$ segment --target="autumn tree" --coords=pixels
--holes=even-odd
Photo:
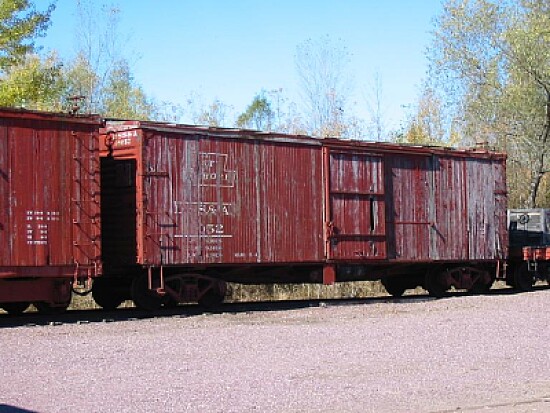
[[[420,145],[430,145],[451,146],[456,144],[458,139],[452,127],[449,134],[444,117],[443,103],[434,90],[426,85],[421,91],[417,103],[411,109],[411,113],[406,121],[403,131],[398,133],[395,140],[400,143],[404,143]]]
[[[106,116],[127,119],[134,119],[149,120],[154,117],[155,109],[154,105],[149,100],[141,87],[135,83],[131,75],[130,69],[126,61],[122,60],[111,70],[102,94],[102,113]]]
[[[271,107],[271,104],[265,95],[265,92],[261,92],[260,94],[256,95],[251,103],[242,114],[239,115],[236,122],[236,125],[241,128],[252,128],[258,130],[266,130],[268,131],[272,129],[274,113]]]
[[[308,133],[308,129],[304,121],[304,117],[300,111],[297,104],[288,98],[286,91],[282,88],[278,88],[267,91],[262,91],[259,97],[266,101],[260,103],[256,106],[251,106],[262,113],[261,122],[268,121],[269,126],[261,129],[267,129],[273,131],[290,134],[304,135]]]
[[[458,114],[463,135],[472,142],[478,138],[508,152],[509,164],[510,206],[515,207],[534,207],[541,204],[539,191],[545,177],[550,171],[549,151],[550,119],[550,22],[550,6],[546,0],[520,0],[501,2],[494,0],[446,0],[443,11],[436,21],[430,57],[432,73]]]
[[[372,85],[368,91],[366,100],[367,102],[367,108],[369,115],[369,125],[368,129],[369,133],[369,137],[373,136],[375,140],[380,141],[384,140],[386,136],[386,129],[383,106],[383,88],[381,76],[377,71],[374,75]]]
[[[194,109],[193,118],[193,122],[199,124],[214,127],[225,127],[229,126],[229,114],[231,107],[223,102],[219,99],[214,99],[212,102],[206,105],[200,105],[200,107]]]
[[[325,137],[339,137],[346,135],[346,105],[349,94],[350,77],[348,73],[348,67],[351,56],[341,41],[336,41],[327,36],[316,40],[310,39],[298,45],[295,60],[297,72],[299,78],[301,94],[305,109],[305,114],[309,133]]]
[[[81,96],[84,97],[79,104],[81,112],[90,113],[99,113],[99,106],[100,108],[98,93],[100,91],[95,89],[99,83],[98,75],[83,55],[79,53],[75,58],[65,63],[63,72],[63,76],[65,80],[65,98]],[[88,93],[92,93],[96,98],[90,98]]]
[[[70,64],[70,77],[71,91],[76,95],[85,96],[82,111],[101,113],[103,109],[103,93],[106,86],[118,64],[124,59],[121,52],[123,37],[119,31],[120,11],[116,6],[105,3],[98,3],[91,0],[76,0],[76,28],[75,39],[77,43],[77,56]]]
[[[157,109],[153,101],[148,97],[143,89],[133,78],[130,64],[122,52],[123,48],[124,35],[119,31],[120,11],[115,5],[97,3],[90,0],[80,0],[76,1],[77,19],[76,38],[78,51],[76,57],[65,64],[64,75],[66,87],[65,97],[78,96],[84,97],[79,107],[82,112],[93,112],[106,116],[133,119],[151,119],[157,113]]]

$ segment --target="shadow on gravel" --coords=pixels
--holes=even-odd
[[[30,312],[19,315],[0,314],[0,328],[47,326],[54,326],[66,324],[78,324],[101,323],[128,321],[159,318],[186,317],[221,314],[231,314],[296,310],[305,308],[335,306],[368,304],[388,302],[422,301],[433,300],[433,298],[423,295],[410,295],[399,298],[378,297],[334,299],[269,301],[238,303],[226,303],[217,307],[207,309],[195,304],[178,306],[173,308],[154,311],[141,310],[137,308],[122,308],[112,311],[106,311],[99,309],[77,310],[70,310],[62,314],[52,315],[46,315],[35,312]]]
[[[146,319],[178,317],[188,317],[219,314],[234,314],[254,312],[265,312],[293,310],[315,307],[358,305],[364,305],[380,303],[403,303],[432,301],[437,299],[426,295],[420,295],[407,295],[397,298],[386,296],[359,298],[350,298],[336,299],[271,301],[239,303],[227,303],[217,307],[206,309],[197,305],[184,305],[152,312],[133,308],[121,308],[114,311],[104,311],[100,309],[80,310],[72,310],[60,315],[44,315],[33,312],[26,313],[16,316],[5,314],[0,314],[0,328],[28,327],[41,326],[53,326],[65,324],[80,324],[131,321]],[[487,296],[495,296],[523,294],[510,288],[493,289],[483,294],[476,294],[480,297]],[[441,300],[472,295],[466,292],[458,291],[451,293]],[[550,290],[549,285],[535,286],[534,291]],[[0,413],[4,407],[0,404]]]
[[[29,410],[9,405],[4,404],[0,404],[0,413],[36,413],[33,411]]]

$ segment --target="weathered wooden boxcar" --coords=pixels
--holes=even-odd
[[[100,271],[100,207],[98,138],[100,119],[94,116],[75,116],[11,109],[0,109],[0,306],[9,312],[23,312],[32,302],[41,310],[65,309],[69,303],[71,296],[71,282],[76,279],[92,277]]]
[[[407,288],[423,285],[436,295],[442,295],[449,287],[485,289],[492,283],[506,254],[507,243],[506,214],[505,156],[484,151],[417,147],[285,135],[252,131],[197,127],[148,122],[109,121],[101,135],[102,229],[104,276],[95,283],[93,294],[97,302],[104,307],[116,307],[122,300],[130,297],[141,307],[153,308],[179,301],[197,300],[209,304],[222,300],[225,289],[222,280],[248,283],[313,281],[329,283],[346,280],[382,279],[391,294],[400,295]]]
[[[403,146],[375,143],[333,141],[325,141],[327,187],[328,193],[325,199],[327,223],[330,229],[326,251],[327,259],[339,261],[346,260],[353,261],[354,265],[342,265],[339,272],[362,278],[371,278],[375,273],[392,295],[401,295],[407,289],[421,285],[433,295],[442,296],[449,287],[482,291],[490,287],[497,275],[502,274],[502,267],[507,256],[508,236],[506,225],[506,190],[505,155],[485,151],[444,149],[435,147]]]

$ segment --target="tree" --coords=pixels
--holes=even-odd
[[[269,120],[269,130],[290,134],[304,135],[308,133],[308,129],[303,120],[303,116],[299,111],[296,103],[288,99],[283,88],[278,88],[266,92],[262,92],[263,96],[269,104],[269,113],[264,113]]]
[[[4,74],[1,79],[0,86],[0,106],[8,106],[23,107],[31,109],[50,110],[60,110],[62,105],[62,96],[65,89],[65,84],[62,73],[62,64],[54,54],[43,59],[38,56],[33,54],[28,56],[18,64],[12,65]]]
[[[274,113],[271,107],[271,104],[265,96],[265,92],[262,92],[255,96],[252,102],[242,114],[237,118],[236,125],[241,128],[253,128],[257,130],[271,130],[272,128]]]
[[[104,109],[103,94],[108,82],[112,80],[112,72],[118,69],[122,61],[126,63],[121,51],[124,38],[119,32],[120,11],[116,6],[103,3],[98,3],[91,0],[77,0],[76,5],[77,14],[76,39],[78,53],[71,66],[71,89],[75,95],[85,96],[82,109],[88,112],[102,113]]]
[[[34,39],[44,34],[50,22],[50,16],[55,6],[51,3],[44,12],[37,11],[33,2],[28,0],[0,1],[0,70],[4,71],[13,65],[21,64],[25,59],[28,54],[35,51]]]
[[[74,59],[66,64],[63,74],[66,86],[65,93],[65,97],[82,96],[85,98],[79,104],[81,111],[85,113],[100,113],[100,89],[98,88],[99,82],[98,76],[87,60],[82,54],[78,54]],[[89,96],[95,96],[92,98]]]
[[[403,132],[396,137],[396,141],[400,143],[427,145],[439,145],[444,146],[456,144],[456,137],[452,131],[449,140],[446,135],[446,131],[443,116],[443,110],[442,103],[433,89],[426,85],[421,92],[416,106],[413,113],[409,118]]]
[[[105,116],[133,119],[150,119],[157,111],[156,106],[132,77],[130,62],[123,56],[121,43],[124,38],[119,32],[120,10],[112,5],[98,4],[90,0],[78,0],[76,4],[77,10],[77,29],[76,38],[78,42],[78,52],[76,58],[68,64],[64,74],[66,81],[66,96],[83,96],[84,100],[80,104],[80,109],[85,112],[99,113]]]
[[[325,137],[339,137],[345,135],[346,131],[345,115],[346,103],[349,92],[349,76],[346,70],[350,60],[350,54],[340,41],[335,41],[326,36],[317,40],[310,39],[297,46],[295,61],[302,94],[309,133]]]
[[[228,114],[230,107],[218,99],[216,99],[205,107],[201,107],[198,111],[194,113],[193,118],[193,122],[198,124],[205,125],[213,127],[220,127],[227,126],[227,122]]]
[[[374,135],[377,141],[382,141],[386,135],[383,108],[383,90],[381,77],[379,72],[376,72],[374,76],[373,83],[367,99],[367,107],[370,117],[369,131]]]
[[[142,88],[134,83],[129,67],[126,61],[122,60],[117,65],[110,73],[108,81],[104,88],[102,95],[102,113],[106,116],[127,119],[136,119],[147,120],[154,117],[155,109],[153,104],[149,101]]]
[[[21,106],[36,109],[58,109],[60,105],[60,96],[63,85],[61,77],[61,64],[55,55],[51,55],[43,59],[34,53],[35,49],[34,41],[38,37],[43,35],[49,25],[51,13],[54,9],[54,5],[50,4],[45,11],[39,12],[32,1],[26,0],[0,1],[0,105],[7,106]]]
[[[545,0],[513,0],[502,2],[491,0],[447,0],[442,13],[436,21],[432,51],[430,56],[432,72],[439,81],[439,85],[453,103],[453,109],[461,114],[460,121],[462,132],[470,141],[481,139],[509,153],[510,206],[515,207],[534,207],[539,204],[539,191],[544,178],[550,171],[549,159],[550,111],[550,20],[550,7]]]

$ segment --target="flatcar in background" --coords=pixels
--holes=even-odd
[[[513,209],[508,211],[508,221],[510,242],[509,265],[507,280],[508,284],[518,289],[526,291],[531,289],[537,280],[550,281],[550,209]]]
[[[223,301],[226,281],[245,283],[287,283],[320,282],[328,284],[340,281],[380,279],[391,294],[399,296],[407,289],[422,285],[433,295],[442,296],[451,287],[485,292],[502,272],[507,255],[505,155],[481,150],[462,150],[293,136],[273,133],[131,121],[108,121],[101,133],[101,199],[103,276],[95,281],[93,296],[102,307],[113,308],[129,297],[140,307],[155,308],[180,302],[197,301],[208,305]]]
[[[11,313],[21,313],[32,303],[41,311],[48,312],[65,310],[70,303],[72,284],[90,279],[101,273],[99,158],[99,142],[98,137],[101,120],[96,116],[76,116],[3,108],[0,112],[0,307]]]

